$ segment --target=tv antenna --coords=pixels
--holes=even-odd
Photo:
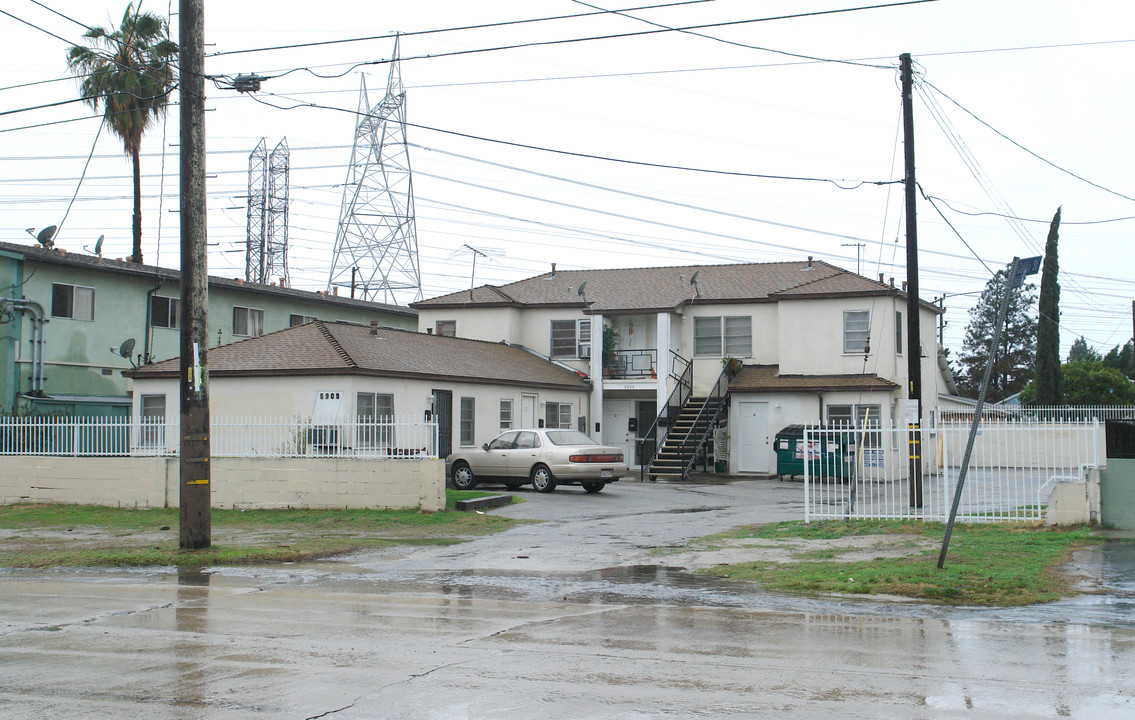
[[[470,300],[475,286],[475,269],[477,257],[482,257],[491,262],[494,257],[500,257],[504,255],[503,250],[492,248],[487,248],[479,249],[467,244],[464,244],[450,255],[450,259],[469,253],[473,255],[471,273]]]
[[[46,249],[51,249],[53,246],[53,238],[57,230],[57,226],[52,225],[42,229],[37,234],[34,228],[26,228],[26,232],[33,237]]]

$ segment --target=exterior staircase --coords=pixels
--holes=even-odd
[[[699,453],[704,450],[721,416],[727,409],[727,394],[708,397],[689,397],[682,406],[665,437],[654,458],[643,471],[652,481],[661,478],[685,479],[693,468]]]

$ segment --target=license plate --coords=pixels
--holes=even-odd
[[[603,469],[605,470],[601,470],[601,478],[608,478],[612,477],[612,470],[608,469]]]

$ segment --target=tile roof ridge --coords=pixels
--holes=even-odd
[[[358,364],[342,346],[327,327],[327,322],[320,320],[316,320],[315,323],[323,336],[330,344],[339,357],[351,368],[359,368]],[[341,323],[348,324],[354,325],[354,323]],[[366,327],[360,325],[358,327]]]

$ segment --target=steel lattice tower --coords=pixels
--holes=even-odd
[[[275,278],[279,278],[288,284],[287,251],[288,199],[290,154],[285,138],[268,154],[263,137],[249,157],[246,258],[245,281],[269,284]]]
[[[374,107],[370,106],[364,77],[361,84],[359,115],[341,209],[328,288],[349,287],[353,298],[359,290],[363,299],[391,302],[418,300],[422,297],[410,163],[406,140],[405,101],[398,64],[398,41],[397,37],[385,95]]]

